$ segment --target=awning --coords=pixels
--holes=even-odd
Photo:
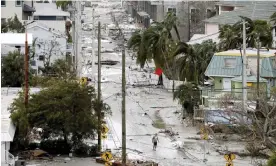
[[[137,12],[139,16],[140,15],[141,17],[145,17],[150,15],[143,11],[140,12]]]
[[[36,12],[36,10],[28,5],[24,4],[23,11],[24,12]]]

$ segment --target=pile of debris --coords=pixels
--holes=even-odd
[[[179,133],[177,132],[175,132],[171,129],[165,129],[158,132],[160,133],[164,133],[170,136],[171,137],[179,135]]]

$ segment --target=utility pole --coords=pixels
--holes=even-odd
[[[97,111],[98,115],[98,151],[101,152],[101,119],[102,121],[101,116],[101,106],[100,108],[101,104],[101,25],[100,27],[101,23],[99,21],[98,23],[98,107],[97,105],[98,109]]]
[[[95,36],[95,31],[94,20],[95,22],[94,18],[95,16],[94,15],[95,9],[93,4],[92,15],[92,67],[93,67],[95,63],[94,62],[95,54],[94,43],[94,39],[96,35]]]
[[[247,110],[247,74],[246,72],[247,66],[246,49],[246,28],[245,21],[243,18],[243,55],[242,60],[243,58],[242,76],[242,93],[243,99],[242,97],[243,101],[243,111],[246,112]]]
[[[257,98],[256,105],[256,109],[259,109],[259,105],[260,93],[259,81],[260,73],[260,39],[258,35],[257,44]]]
[[[122,53],[122,165],[125,166],[126,166],[126,111],[125,113],[126,109],[125,97],[126,93],[126,86],[125,69],[125,54],[124,39],[122,42],[122,48],[123,46]]]
[[[29,64],[28,49],[28,41],[27,30],[25,32],[25,59],[24,63],[25,67],[25,102],[24,100],[25,104],[25,108],[27,111],[28,105],[28,101],[29,85]],[[25,28],[27,29],[27,27]]]

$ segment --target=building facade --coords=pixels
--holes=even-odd
[[[213,16],[216,15],[216,11],[215,2],[211,1],[206,2],[202,1],[193,1],[195,2],[189,1],[185,2],[171,1],[129,1],[127,4],[127,10],[130,15],[136,20],[136,23],[141,24],[147,28],[151,21],[157,21],[159,22],[163,20],[168,12],[172,12],[175,13],[179,20],[178,25],[178,29],[181,40],[186,42],[190,40],[193,35],[199,33],[204,34],[205,30],[205,25],[203,21],[204,20]],[[176,36],[175,32],[172,32],[173,37],[177,37]]]
[[[31,64],[32,68],[36,70],[38,74],[42,74],[41,73],[39,69],[44,67],[44,63],[48,62],[48,60],[51,65],[55,60],[60,59],[65,59],[66,57],[66,53],[71,53],[72,51],[72,47],[71,45],[67,43],[67,39],[64,33],[60,33],[60,32],[46,26],[36,21],[33,21],[33,23],[29,24],[27,28],[28,32],[33,34],[33,40],[35,41],[33,44],[35,52],[34,58],[31,60]]]
[[[2,22],[7,20],[7,19],[15,16],[16,14],[18,18],[21,21],[30,19],[30,16],[36,11],[34,8],[34,2],[32,1],[25,1],[17,0],[15,1],[1,0],[1,20]]]

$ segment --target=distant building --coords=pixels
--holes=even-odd
[[[35,11],[34,4],[33,0],[24,1],[18,0],[13,1],[7,0],[1,0],[1,22],[7,21],[7,19],[15,16],[16,14],[20,21],[25,20],[31,19],[30,18]]]
[[[205,32],[204,34],[200,34],[201,36],[197,38],[193,37],[190,41],[190,43],[200,43],[205,40],[211,39],[216,40],[218,39],[219,27],[219,26],[227,24],[232,25],[241,20],[240,16],[244,16],[249,18],[253,20],[265,20],[270,21],[270,17],[276,10],[275,2],[271,1],[221,1],[217,3],[216,2],[216,6],[218,15],[215,16],[208,19],[204,20],[205,24]],[[274,43],[273,42],[273,47],[276,47],[276,42],[275,25],[272,31]]]
[[[200,1],[189,1],[185,2],[171,1],[153,1],[147,0],[149,1],[128,1],[127,6],[127,11],[132,17],[136,19],[136,23],[140,24],[140,25],[148,28],[150,24],[150,20],[155,21],[163,21],[167,13],[167,12],[171,12],[175,13],[178,18],[179,22],[178,29],[181,40],[186,42],[190,40],[191,37],[195,34],[200,33],[204,34],[205,29],[204,20],[213,16],[216,14],[215,2],[211,1],[206,2]],[[172,31],[172,36],[176,37],[175,31]]]

